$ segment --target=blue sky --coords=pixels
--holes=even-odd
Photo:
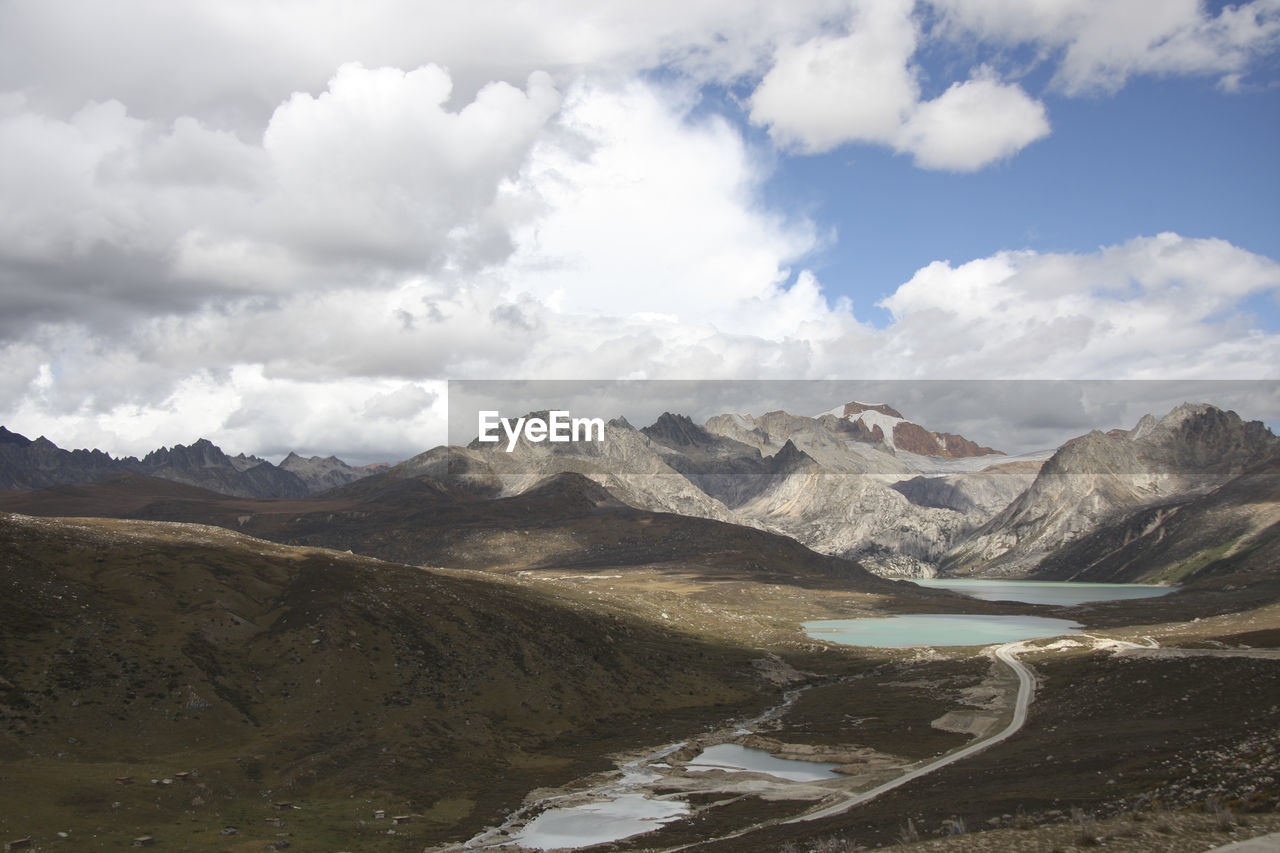
[[[292,450],[368,461],[403,458],[444,440],[449,379],[1080,379],[1277,380],[1280,345],[1280,2],[1173,0],[649,0],[452,3],[427,0],[190,0],[181,4],[12,0],[0,5],[0,423],[25,434],[127,454],[206,436],[227,448],[277,458]],[[1280,419],[1278,395],[1261,392],[1246,417]]]
[[[1005,249],[1032,249],[1043,252],[1090,252],[1136,235],[1164,232],[1226,239],[1243,249],[1280,259],[1280,90],[1273,79],[1251,91],[1227,95],[1210,79],[1142,79],[1111,95],[1047,98],[1054,132],[1011,158],[974,173],[933,172],[916,168],[906,156],[872,146],[847,146],[823,155],[782,157],[764,190],[772,204],[805,211],[838,233],[810,262],[831,291],[852,298],[859,313],[881,326],[889,320],[886,312],[871,307],[928,262],[946,258],[958,264]],[[1280,326],[1280,304],[1273,292],[1244,304],[1269,331]]]

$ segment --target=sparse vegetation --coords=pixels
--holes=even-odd
[[[1071,820],[1075,828],[1074,842],[1077,846],[1086,847],[1094,847],[1101,844],[1098,824],[1094,815],[1074,807],[1071,811]]]

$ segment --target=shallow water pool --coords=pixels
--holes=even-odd
[[[685,769],[692,772],[701,772],[715,770],[759,772],[790,781],[805,782],[843,777],[834,770],[838,765],[833,763],[801,761],[777,757],[765,751],[732,743],[724,743],[709,747],[685,765]]]
[[[908,614],[882,618],[838,619],[803,622],[807,636],[846,645],[886,648],[909,648],[927,646],[956,646],[983,645],[1070,634],[1081,627],[1080,623],[1070,620],[1024,615],[924,614]]]

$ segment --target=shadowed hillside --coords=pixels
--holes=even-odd
[[[69,830],[79,849],[119,849],[134,835],[155,835],[170,849],[227,849],[219,831],[235,824],[241,839],[274,840],[272,801],[289,800],[303,806],[282,816],[300,849],[366,849],[358,822],[378,808],[419,816],[388,849],[421,849],[423,842],[464,833],[516,805],[528,790],[607,766],[605,753],[637,743],[661,742],[667,732],[719,721],[770,702],[773,693],[751,673],[750,653],[663,632],[622,613],[596,612],[481,575],[434,572],[321,550],[285,547],[204,526],[0,516],[0,756],[6,769],[0,779],[0,832],[11,838]]]

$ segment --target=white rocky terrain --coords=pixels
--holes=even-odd
[[[652,425],[638,430],[622,418],[607,424],[604,442],[531,443],[521,438],[510,453],[500,444],[473,442],[466,448],[437,449],[396,466],[397,477],[427,477],[449,489],[493,495],[519,495],[555,473],[575,472],[602,484],[621,500],[639,508],[716,519],[786,534],[822,553],[857,558],[883,574],[930,576],[949,549],[997,513],[1032,482],[1045,453],[1015,460],[956,435],[931,432],[904,419],[887,406],[872,407],[851,403],[815,418],[778,411],[759,416],[728,414],[716,416],[700,427],[685,416],[666,413]],[[930,454],[913,452],[884,440],[885,425],[894,437]],[[936,492],[904,484],[941,482],[946,501]]]

